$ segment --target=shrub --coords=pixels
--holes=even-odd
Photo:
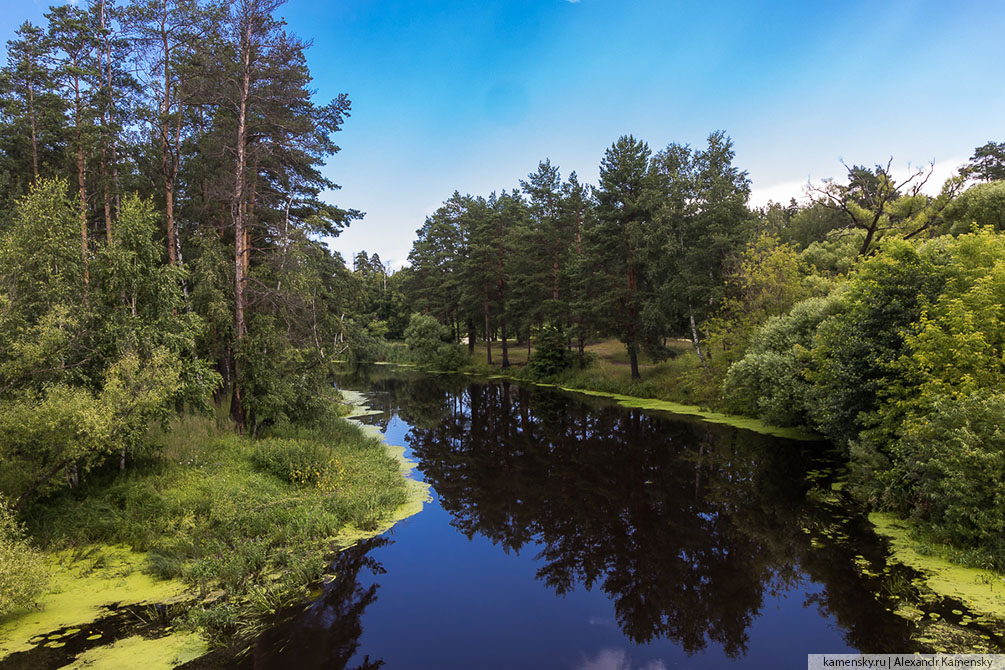
[[[324,479],[332,459],[330,450],[315,442],[309,440],[282,438],[268,438],[260,441],[256,446],[253,457],[253,462],[258,469],[269,473],[281,480],[289,483],[317,485]]]
[[[571,367],[574,361],[574,355],[566,346],[567,339],[563,330],[557,326],[546,325],[537,338],[535,351],[531,355],[528,366],[533,375],[540,377],[546,377],[555,375]]]
[[[840,307],[837,295],[825,298],[811,298],[798,304],[786,316],[770,318],[752,337],[746,355],[729,368],[723,386],[723,394],[728,407],[733,411],[758,417],[773,425],[789,426],[806,424],[811,386],[804,375],[817,326]]]
[[[411,357],[415,362],[421,365],[430,365],[436,362],[440,349],[446,338],[446,329],[432,316],[414,313],[411,318],[404,334],[406,343]]]
[[[461,345],[454,343],[443,343],[437,349],[435,359],[433,363],[436,369],[443,371],[454,371],[459,370],[469,365],[470,360],[465,349]]]
[[[34,609],[37,605],[37,599],[45,588],[48,576],[40,556],[25,540],[23,530],[14,513],[0,496],[0,617],[17,610]]]
[[[1000,484],[1005,478],[1005,434],[1000,419],[1005,415],[1005,393],[982,390],[961,398],[943,396],[932,402],[930,410],[905,421],[903,435],[891,451],[891,470],[881,476],[889,500],[902,510],[923,521],[939,538],[962,547],[982,547],[992,555],[998,568],[1005,567],[1005,492]]]

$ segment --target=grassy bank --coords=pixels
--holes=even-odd
[[[38,636],[56,629],[88,623],[101,602],[164,602],[167,584],[173,628],[199,632],[215,643],[244,639],[260,630],[281,610],[308,597],[325,571],[326,560],[340,546],[386,528],[395,517],[419,510],[424,494],[402,476],[403,464],[379,439],[353,423],[333,416],[311,427],[276,427],[257,440],[219,429],[212,418],[187,416],[177,419],[169,431],[152,434],[151,455],[126,472],[95,473],[85,485],[35,503],[24,514],[31,540],[43,550],[53,579],[50,590],[41,598],[43,613],[16,613],[0,621],[0,638],[25,640],[0,646],[0,657],[39,644]],[[73,592],[83,583],[95,607],[71,614],[60,610],[78,606],[85,594]],[[139,579],[133,594],[105,590],[124,579]]]
[[[704,370],[688,341],[680,340],[667,342],[672,355],[668,360],[656,362],[643,355],[639,357],[640,379],[632,379],[629,360],[624,345],[615,339],[588,344],[585,348],[588,365],[582,370],[577,364],[561,373],[543,378],[535,376],[526,365],[528,358],[526,345],[518,347],[511,341],[509,354],[510,368],[501,368],[500,342],[493,343],[493,365],[487,365],[484,341],[476,344],[470,371],[478,375],[499,376],[596,396],[608,397],[627,407],[664,411],[696,417],[709,422],[727,424],[761,433],[797,440],[818,440],[819,436],[801,429],[772,426],[756,419],[728,414],[724,411],[718,380]]]
[[[627,351],[620,341],[612,339],[589,343],[585,347],[587,366],[581,370],[576,363],[568,370],[545,380],[561,386],[641,398],[655,399],[714,410],[722,409],[718,384],[709,380],[689,342],[682,340],[668,341],[671,357],[659,363],[640,353],[639,360],[640,379],[633,380]],[[528,355],[526,346],[510,341],[508,355],[511,367],[505,371],[501,366],[501,346],[499,342],[492,343],[493,365],[486,364],[485,342],[477,342],[471,359],[474,370],[486,374],[498,374],[503,372],[516,378],[532,380],[527,367]]]

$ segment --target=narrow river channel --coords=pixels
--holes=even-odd
[[[419,465],[416,475],[431,484],[432,502],[387,533],[339,555],[332,568],[337,576],[308,610],[263,635],[242,664],[249,668],[565,668],[583,670],[750,667],[757,668],[805,668],[807,653],[866,651],[878,653],[922,650],[911,637],[916,624],[893,612],[910,590],[910,577],[886,566],[884,545],[838,491],[836,464],[825,443],[796,442],[667,414],[623,408],[607,401],[550,389],[503,382],[378,372],[368,377],[345,376],[339,386],[365,391],[376,414],[367,418]]]

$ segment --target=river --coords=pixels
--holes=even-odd
[[[348,375],[338,380],[341,387],[363,390],[378,413],[367,418],[419,465],[417,475],[430,484],[432,498],[422,512],[396,525],[391,531],[339,555],[331,568],[335,577],[305,612],[286,620],[260,638],[240,666],[248,668],[565,668],[581,670],[659,670],[667,668],[805,668],[807,653],[863,651],[885,653],[931,650],[917,640],[929,610],[946,622],[957,603],[929,603],[920,616],[904,616],[904,606],[918,591],[910,570],[886,563],[887,548],[840,491],[840,464],[826,443],[793,441],[663,413],[627,409],[598,398],[507,382],[380,372],[371,376]]]

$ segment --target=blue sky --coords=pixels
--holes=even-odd
[[[314,41],[308,57],[320,101],[346,91],[353,103],[352,115],[337,139],[343,151],[331,160],[326,172],[344,188],[332,199],[368,213],[331,245],[347,257],[362,248],[400,266],[423,219],[455,190],[479,194],[515,186],[545,158],[593,184],[602,153],[619,135],[631,133],[657,150],[672,141],[700,145],[711,131],[722,128],[734,139],[737,165],[751,174],[755,202],[797,195],[805,181],[843,174],[842,164],[882,164],[892,157],[897,168],[936,161],[939,178],[988,140],[1005,141],[1005,39],[1005,2],[672,2],[668,0],[535,0],[495,2],[346,0],[334,2],[289,1],[280,11],[296,34]],[[0,36],[6,41],[24,18],[40,21],[45,4],[0,0]]]

